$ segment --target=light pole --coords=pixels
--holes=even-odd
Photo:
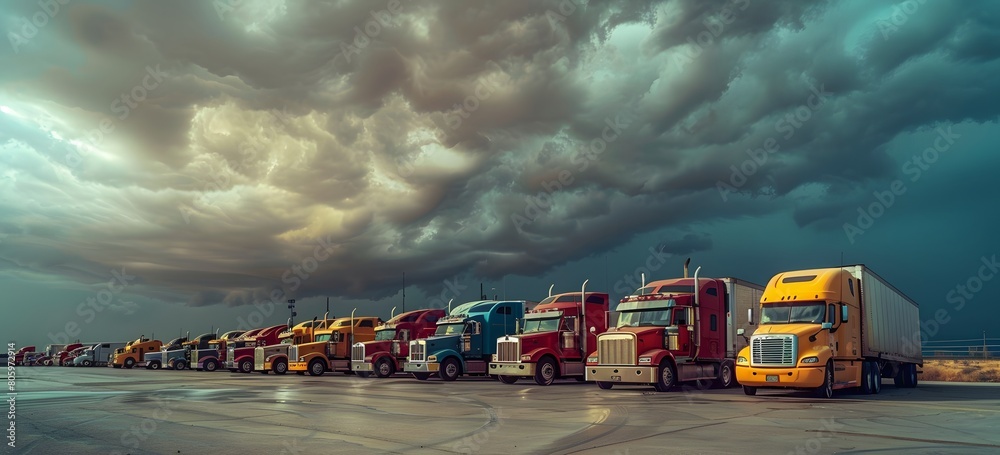
[[[296,300],[294,299],[290,299],[286,302],[288,303],[288,307],[290,311],[290,325],[294,325],[294,318],[297,314],[294,309]]]

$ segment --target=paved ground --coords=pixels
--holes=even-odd
[[[1000,385],[923,383],[916,389],[895,389],[888,380],[879,396],[842,393],[832,400],[820,400],[801,393],[762,392],[755,397],[744,396],[740,389],[654,393],[651,388],[617,386],[611,391],[571,381],[541,388],[530,383],[507,385],[476,378],[450,383],[409,379],[362,379],[339,374],[310,377],[134,369],[35,367],[17,369],[16,450],[5,446],[5,453],[60,454],[120,453],[213,454],[422,453],[592,453],[615,454],[676,453],[948,453],[1000,453]]]

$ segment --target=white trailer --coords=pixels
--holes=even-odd
[[[121,342],[104,342],[100,343],[96,343],[86,350],[79,356],[73,359],[74,366],[107,366],[115,350],[120,348],[124,348],[127,343]]]

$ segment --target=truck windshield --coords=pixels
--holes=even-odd
[[[812,302],[811,303],[767,304],[762,307],[760,320],[761,324],[812,323],[822,323],[824,319],[826,304]]]
[[[384,329],[376,332],[375,339],[377,341],[391,340],[395,339],[396,332],[395,329]]]
[[[323,342],[330,341],[332,336],[332,334],[321,334],[315,336],[314,339],[315,342]]]
[[[631,311],[622,313],[619,318],[618,327],[660,326],[669,326],[670,310],[647,310],[645,311]]]
[[[535,319],[525,320],[522,333],[530,333],[554,331],[558,329],[560,318],[556,316],[555,318]]]
[[[284,344],[289,345],[293,344],[293,339],[290,337],[286,338],[282,338],[280,341],[280,344]]]
[[[435,333],[435,335],[442,335],[463,334],[465,327],[465,323],[454,323],[452,324],[442,324],[437,326]]]

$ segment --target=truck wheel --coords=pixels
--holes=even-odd
[[[214,360],[210,360],[207,362],[205,362],[204,366],[204,370],[209,372],[213,372],[217,370],[218,366],[217,362]]]
[[[658,369],[657,381],[654,385],[655,390],[659,392],[666,392],[676,385],[677,381],[677,375],[675,367],[671,361],[664,359],[661,363]]]
[[[124,363],[124,367],[127,369],[132,369],[136,363],[134,359],[132,358],[127,358]]]
[[[426,380],[430,377],[430,373],[418,372],[413,372],[412,374],[415,379],[422,381]]]
[[[859,390],[861,394],[867,395],[872,393],[874,387],[873,382],[874,377],[871,366],[872,362],[864,361],[862,364],[860,386]]]
[[[745,395],[752,396],[756,395],[758,390],[757,387],[747,386],[745,385],[741,387],[743,387],[743,391]]]
[[[325,366],[320,359],[315,359],[309,363],[308,370],[310,376],[321,376],[325,371]]]
[[[871,393],[876,394],[880,393],[881,389],[882,381],[882,376],[881,369],[877,362],[872,362],[871,366],[872,378],[872,386]]]
[[[174,364],[174,369],[177,370],[184,370],[188,366],[185,360],[177,360]]]
[[[156,361],[152,361],[154,362],[150,362],[149,366],[147,367],[153,370],[158,370],[162,367],[161,366],[160,362]]]
[[[900,388],[904,387],[905,364],[899,364],[895,366],[893,379],[895,387]]]
[[[272,364],[272,368],[273,372],[277,375],[284,375],[288,371],[288,367],[287,360],[283,359],[279,359]]]
[[[715,387],[725,389],[732,387],[735,382],[735,377],[732,364],[728,362],[723,362],[720,367],[719,374],[715,382]]]
[[[461,367],[458,361],[453,357],[449,357],[442,362],[439,373],[440,378],[445,381],[455,381],[461,374]]]
[[[904,373],[903,382],[903,387],[908,388],[914,388],[917,386],[918,380],[916,372],[916,364],[904,364],[903,375]]]
[[[538,363],[534,377],[536,384],[543,386],[547,386],[552,384],[558,375],[557,368],[554,361],[550,357],[545,357]]]
[[[822,385],[816,389],[816,395],[820,398],[829,399],[833,397],[834,371],[832,361],[827,363],[824,374],[824,381]]]
[[[81,362],[83,367],[90,367],[92,364],[93,363],[89,360],[85,360]]]
[[[599,388],[605,390],[613,389],[612,388],[614,383],[610,382],[597,381],[596,383]]]
[[[252,372],[254,368],[253,362],[247,359],[239,362],[239,372],[246,374],[248,374]]]
[[[391,360],[384,357],[375,363],[375,373],[376,377],[381,378],[386,378],[392,376],[395,372],[395,366]]]
[[[518,378],[517,376],[499,375],[498,378],[499,381],[505,384],[513,384],[517,382]]]

